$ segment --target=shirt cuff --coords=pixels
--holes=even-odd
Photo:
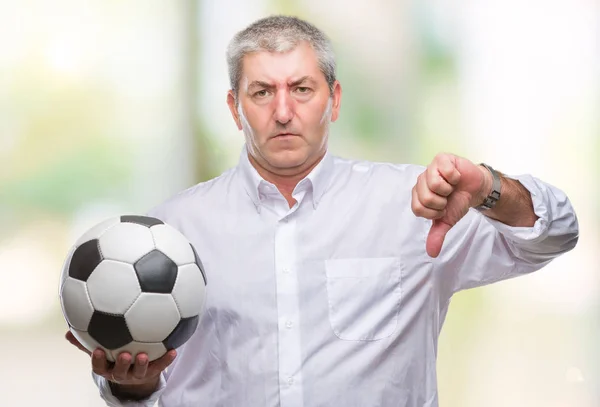
[[[98,388],[101,397],[109,407],[153,407],[155,405],[166,386],[166,381],[163,373],[161,372],[159,384],[157,390],[146,399],[138,401],[121,401],[115,397],[112,393],[108,380],[92,372],[93,378]]]
[[[529,175],[521,175],[517,176],[505,176],[518,181],[530,192],[533,204],[534,213],[539,217],[532,227],[513,227],[485,216],[483,217],[490,223],[504,236],[509,240],[521,244],[529,244],[536,243],[543,240],[547,237],[551,220],[550,202],[547,202],[547,187],[542,183]]]

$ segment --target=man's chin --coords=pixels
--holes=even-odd
[[[281,169],[292,169],[301,166],[306,162],[307,158],[305,154],[302,150],[280,150],[272,154],[269,160],[271,165],[276,168]]]

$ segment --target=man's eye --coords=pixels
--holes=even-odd
[[[310,90],[310,88],[306,87],[300,87],[296,88],[296,90],[298,93],[308,93]]]
[[[257,97],[263,97],[267,96],[268,93],[267,90],[263,90],[265,89],[258,91],[254,93],[254,96]]]

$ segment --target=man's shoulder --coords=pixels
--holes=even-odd
[[[228,184],[236,168],[232,168],[225,171],[218,176],[198,183],[174,194],[153,207],[148,211],[148,215],[163,219],[167,213],[175,213],[184,211],[202,204],[202,202],[207,202],[206,195],[212,195],[216,196],[220,195],[225,196],[222,193]]]

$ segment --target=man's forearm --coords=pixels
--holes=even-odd
[[[501,193],[500,198],[494,208],[481,212],[486,216],[513,227],[532,227],[538,218],[534,211],[531,195],[527,189],[518,181],[504,176],[500,173],[501,183]],[[486,181],[489,186],[486,185],[485,191],[492,191],[492,174],[484,168],[481,167],[486,175]]]
[[[109,381],[110,386],[112,394],[117,398],[122,401],[127,400],[135,400],[137,401],[145,399],[151,396],[157,389],[160,381],[160,377],[156,377],[155,381],[146,384],[136,385],[123,385],[119,384]]]

